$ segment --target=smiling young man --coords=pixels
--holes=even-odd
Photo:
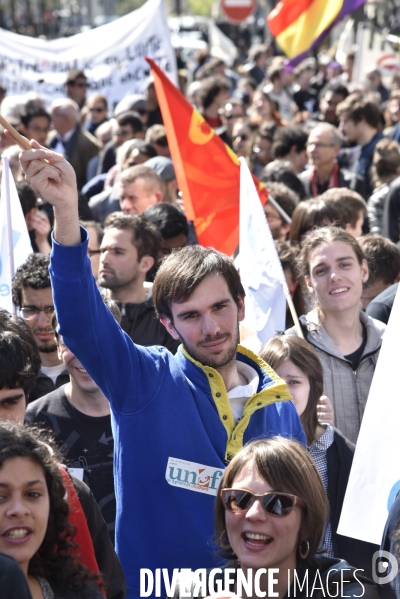
[[[175,357],[163,347],[145,348],[134,344],[115,322],[105,307],[91,273],[87,250],[87,234],[79,226],[75,177],[65,158],[37,146],[22,154],[22,163],[27,179],[55,208],[55,229],[51,273],[60,335],[110,401],[115,443],[115,484],[117,499],[116,548],[128,580],[128,598],[140,597],[140,568],[185,568],[210,567],[216,563],[212,542],[213,530],[213,502],[226,464],[249,439],[261,436],[285,435],[304,442],[305,438],[296,412],[283,381],[258,357],[238,345],[238,325],[244,316],[244,291],[233,263],[228,257],[210,248],[191,246],[170,254],[163,263],[154,282],[153,297],[156,310],[170,334],[183,342]],[[52,164],[44,163],[41,158],[49,159]]]

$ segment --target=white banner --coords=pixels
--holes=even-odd
[[[240,158],[240,249],[239,260],[241,280],[246,294],[245,301],[246,314],[243,323],[242,335],[251,332],[255,335],[240,342],[254,351],[258,352],[265,343],[278,332],[285,330],[286,305],[285,291],[289,295],[286,281],[271,232],[258,194],[248,166],[244,158]]]
[[[143,57],[150,56],[177,85],[177,75],[175,54],[171,44],[165,9],[164,0],[149,0],[141,8],[108,24],[71,37],[52,40],[44,40],[20,35],[0,29],[0,84],[6,88],[8,95],[23,94],[29,91],[38,92],[46,102],[66,95],[65,81],[69,70],[74,69],[84,70],[90,84],[88,94],[99,93],[107,95],[111,110],[119,100],[129,93],[139,93],[145,91],[146,81],[150,74],[150,69]]]
[[[398,290],[393,306],[388,325],[383,338],[382,346],[371,386],[361,426],[338,529],[340,534],[380,545],[384,528],[391,505],[400,488],[400,463],[398,458],[400,451],[399,423],[400,419],[400,394],[397,373],[399,366],[400,294]]]
[[[30,239],[22,209],[13,177],[8,162],[8,158],[3,158],[3,170],[1,184],[0,211],[0,308],[13,312],[13,307],[11,291],[12,279],[16,269],[24,263],[32,251]],[[10,255],[11,246],[13,249],[13,262],[14,272],[11,272]],[[10,228],[11,229],[12,247],[10,237]]]

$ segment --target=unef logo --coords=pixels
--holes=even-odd
[[[190,490],[216,496],[218,488],[219,482],[223,475],[223,470],[184,460],[170,457],[168,460],[166,471],[166,479],[168,483],[173,486],[178,486]]]

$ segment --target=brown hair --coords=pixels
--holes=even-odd
[[[370,234],[360,238],[359,243],[367,261],[368,265],[369,275],[368,280],[365,286],[367,288],[375,284],[377,280],[382,280],[384,284],[391,285],[395,283],[400,273],[400,252],[398,247],[390,240],[382,236]]]
[[[371,128],[379,129],[381,124],[381,114],[377,105],[373,102],[367,99],[356,97],[352,94],[338,105],[337,110],[337,114],[340,119],[349,120],[353,121],[356,124],[364,120]]]
[[[360,217],[360,211],[365,217],[367,210],[367,204],[360,194],[347,188],[333,188],[327,190],[320,196],[321,200],[326,201],[327,203],[331,202],[337,206],[341,214],[343,215],[341,219],[344,224],[350,224],[354,229]]]
[[[306,341],[295,335],[282,335],[271,338],[261,349],[259,355],[266,362],[275,370],[284,362],[290,360],[303,372],[307,375],[310,385],[310,391],[306,408],[300,417],[301,423],[309,446],[315,439],[315,435],[318,424],[317,407],[318,402],[323,392],[323,371],[321,363],[316,353]]]
[[[146,255],[152,256],[156,262],[162,241],[161,235],[156,226],[147,219],[141,215],[133,215],[120,212],[114,212],[107,217],[104,222],[104,231],[113,228],[120,230],[126,230],[132,232],[132,244],[136,247],[139,261]]]
[[[291,244],[301,244],[305,235],[311,231],[316,227],[323,227],[329,224],[334,224],[341,227],[343,215],[340,207],[331,202],[327,202],[320,196],[315,198],[300,202],[294,211],[292,217],[292,222],[289,237]]]
[[[372,169],[374,177],[379,184],[382,178],[390,178],[397,177],[399,173],[400,163],[400,146],[396,141],[389,139],[381,139],[375,147],[373,158]]]
[[[234,457],[226,469],[221,481],[215,505],[215,530],[218,544],[221,548],[220,554],[226,558],[235,560],[236,556],[231,547],[226,533],[225,512],[220,492],[224,488],[230,488],[238,475],[250,463],[262,478],[272,487],[274,491],[290,493],[302,499],[306,505],[304,509],[299,535],[299,545],[304,541],[308,541],[309,549],[308,560],[312,559],[317,551],[323,536],[329,512],[329,505],[324,488],[317,470],[313,461],[307,450],[299,443],[280,436],[269,439],[263,439],[250,442]]]
[[[343,229],[333,226],[325,226],[311,232],[305,239],[302,245],[301,250],[296,261],[297,272],[301,277],[309,276],[309,253],[319,246],[324,243],[328,243],[337,241],[345,243],[351,247],[355,254],[357,261],[361,265],[365,257],[359,244],[355,238]]]
[[[88,101],[99,102],[101,102],[106,110],[107,108],[108,110],[108,101],[106,96],[101,94],[94,94],[88,98]]]
[[[237,306],[240,298],[245,297],[245,292],[240,280],[239,274],[230,258],[212,248],[206,248],[199,245],[185,247],[167,256],[162,263],[155,278],[153,286],[153,300],[156,312],[159,317],[164,315],[172,320],[171,303],[182,303],[188,300],[198,285],[207,277],[217,273],[223,276],[228,286],[229,291]]]

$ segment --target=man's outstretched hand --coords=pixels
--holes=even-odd
[[[23,151],[20,156],[20,163],[25,176],[26,181],[36,189],[41,198],[56,206],[60,203],[64,204],[66,202],[70,204],[77,201],[77,190],[75,173],[72,167],[61,154],[58,154],[39,145],[35,140],[31,140],[32,149]]]
[[[54,206],[55,216],[54,236],[57,242],[63,245],[78,245],[81,241],[78,211],[78,196],[75,173],[72,167],[63,156],[41,146],[34,140],[30,140],[32,149],[23,151],[20,156],[20,162],[26,181],[34,187],[42,199],[48,202]]]

